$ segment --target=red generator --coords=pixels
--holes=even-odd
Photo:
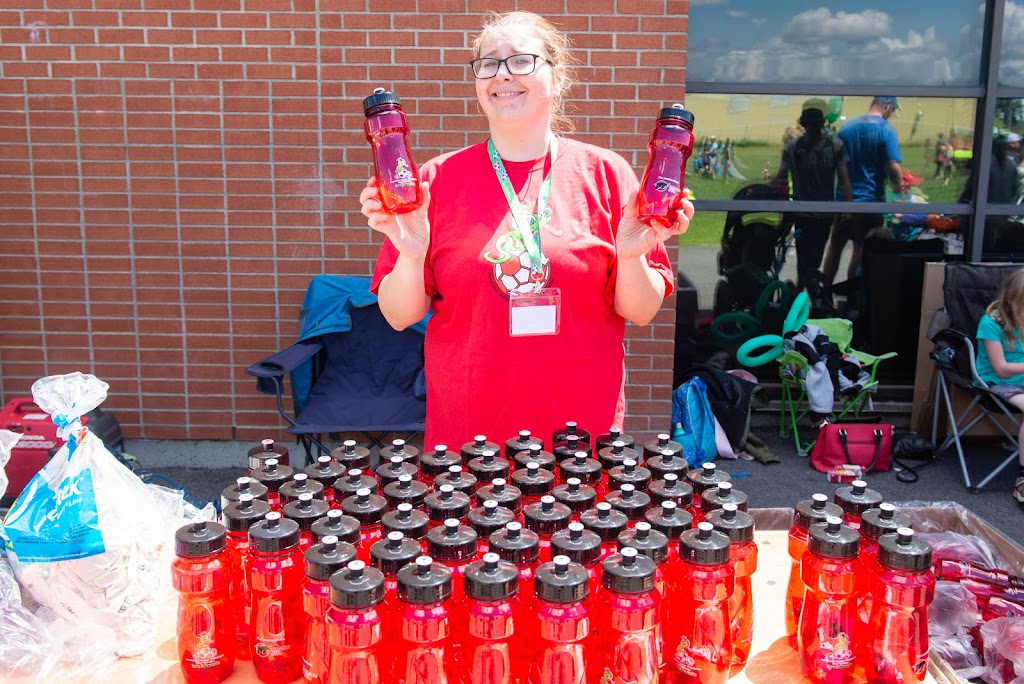
[[[0,428],[21,434],[21,438],[14,447],[5,469],[9,482],[4,499],[11,501],[19,495],[31,479],[59,449],[65,442],[57,436],[57,426],[53,423],[51,416],[37,406],[30,397],[15,398],[6,404],[0,412]],[[88,422],[88,416],[82,416],[81,420],[84,425]]]

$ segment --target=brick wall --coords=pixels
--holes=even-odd
[[[31,383],[41,376],[78,370],[94,373],[112,386],[105,408],[115,413],[129,438],[254,439],[283,434],[272,400],[257,393],[245,366],[293,342],[300,300],[311,275],[323,272],[369,276],[380,241],[367,227],[355,201],[372,166],[362,130],[361,99],[381,84],[399,92],[413,128],[420,159],[482,140],[485,121],[476,111],[467,48],[486,9],[541,11],[574,38],[582,65],[571,98],[579,138],[620,151],[640,172],[646,160],[646,137],[658,108],[683,97],[687,0],[408,0],[20,0],[17,9],[0,9],[0,373],[2,399],[29,394]],[[665,429],[669,410],[674,324],[674,297],[649,327],[628,329],[628,431],[644,436]]]

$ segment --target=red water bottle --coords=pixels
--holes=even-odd
[[[715,530],[710,523],[702,522],[695,529],[684,532],[680,539],[680,570],[681,580],[677,595],[673,597],[672,619],[665,625],[666,663],[663,681],[673,683],[724,684],[728,677],[732,646],[732,635],[729,601],[734,589],[734,571],[729,562],[730,542],[727,536]]]
[[[236,637],[234,623],[234,611],[231,602],[231,575],[226,550],[226,529],[217,523],[199,520],[178,529],[175,536],[176,557],[171,568],[174,587],[179,593],[177,625],[177,642],[179,662],[185,681],[190,683],[211,684],[226,680],[233,670],[236,648]]]
[[[873,609],[867,637],[871,640],[864,663],[867,681],[872,684],[893,684],[925,681],[929,656],[928,607],[934,597],[935,577],[931,571],[932,549],[928,543],[915,537],[911,528],[900,528],[896,534],[886,534],[879,538],[878,563],[882,571],[872,582]]]
[[[289,465],[289,451],[286,446],[278,444],[272,439],[263,439],[260,447],[254,447],[249,450],[247,461],[248,467],[246,475],[250,475],[252,471],[263,468],[267,460],[272,459],[277,460],[280,465]]]
[[[471,460],[482,456],[487,452],[498,453],[500,450],[500,446],[493,442],[488,441],[486,435],[475,435],[474,441],[463,444],[460,449],[460,456],[462,461],[468,464]],[[494,478],[487,478],[488,482]]]
[[[398,635],[401,627],[400,618],[401,607],[397,598],[397,577],[399,570],[413,562],[424,553],[419,542],[404,536],[401,532],[394,531],[388,533],[385,538],[375,543],[370,549],[370,556],[373,567],[382,572],[384,577],[385,598],[380,610],[383,629],[386,638],[392,638]]]
[[[620,427],[612,426],[608,433],[600,434],[596,439],[594,445],[594,450],[596,454],[601,450],[612,446],[614,442],[619,441],[623,442],[624,447],[634,448],[635,444],[635,439],[630,435],[623,433]]]
[[[584,512],[581,516],[580,522],[588,529],[598,534],[601,539],[601,555],[602,559],[618,551],[617,542],[617,536],[628,526],[628,520],[625,514],[613,508],[611,504],[606,502],[599,502],[594,508]]]
[[[317,463],[309,466],[303,471],[312,480],[321,484],[323,499],[332,507],[334,503],[334,484],[345,475],[347,469],[327,455],[317,457]]]
[[[564,428],[554,429],[552,439],[552,446],[560,442],[567,441],[570,436],[575,436],[579,442],[583,443],[589,446],[591,442],[591,435],[590,431],[579,427],[577,422],[573,421],[566,421]]]
[[[579,522],[580,517],[583,512],[595,506],[597,498],[596,487],[583,485],[579,478],[572,477],[567,479],[565,484],[557,486],[552,490],[552,495],[558,502],[567,506],[571,510],[570,522]],[[601,482],[600,473],[596,485]]]
[[[645,465],[652,473],[652,479],[657,480],[663,480],[667,474],[673,474],[679,478],[685,478],[689,470],[689,466],[685,458],[682,454],[666,448],[658,455],[648,458]]]
[[[910,528],[913,521],[904,513],[898,512],[892,504],[882,502],[878,507],[866,510],[861,514],[859,532],[861,537],[857,565],[857,584],[856,591],[858,626],[857,643],[863,643],[869,634],[873,600],[871,593],[871,585],[874,577],[880,572],[876,560],[878,549],[878,539],[885,534],[892,533],[903,527]]]
[[[233,613],[236,638],[236,657],[243,660],[250,660],[249,630],[251,603],[251,598],[246,575],[246,570],[249,553],[249,530],[252,525],[265,517],[270,511],[270,506],[264,501],[255,500],[251,494],[243,494],[238,502],[231,504],[223,510],[222,516],[227,532],[227,560],[231,582],[231,604]]]
[[[485,451],[482,455],[470,460],[467,465],[468,471],[481,483],[493,482],[498,479],[505,481],[509,479],[511,468],[510,462],[505,458],[499,455],[494,451]]]
[[[651,504],[651,498],[645,491],[637,491],[636,485],[625,483],[616,491],[609,492],[605,499],[613,508],[623,513],[631,524],[643,519]]]
[[[509,438],[505,443],[505,456],[510,459],[514,458],[519,452],[528,452],[531,444],[537,444],[542,450],[544,445],[542,439],[532,436],[530,430],[520,430],[517,437]]]
[[[512,511],[517,522],[524,523],[522,494],[519,488],[508,484],[504,478],[496,478],[487,485],[483,485],[476,491],[475,496],[479,505],[483,505],[487,500],[493,500],[501,506]]]
[[[379,457],[381,462],[386,462],[391,458],[397,456],[401,457],[403,461],[412,465],[418,466],[419,462],[420,453],[418,448],[401,439],[394,439],[392,442],[392,447],[386,451],[380,450]]]
[[[419,480],[428,487],[432,487],[436,477],[448,471],[449,467],[453,465],[462,465],[462,458],[459,453],[448,451],[447,445],[439,444],[434,447],[434,452],[421,454],[419,466]]]
[[[856,530],[860,529],[862,513],[876,507],[882,503],[883,498],[880,493],[867,487],[867,483],[861,480],[855,480],[850,485],[838,487],[834,496],[834,503],[840,506],[843,511],[843,520],[846,525]]]
[[[345,514],[339,509],[331,509],[323,516],[312,524],[310,530],[314,543],[318,543],[326,536],[336,536],[340,542],[345,542],[357,547],[361,541],[360,529],[358,520]]]
[[[389,483],[383,490],[383,495],[387,501],[389,510],[396,510],[399,504],[408,503],[415,508],[422,508],[426,497],[430,490],[428,486],[421,481],[415,479],[410,475],[406,474],[399,477],[398,481]]]
[[[372,494],[369,489],[359,489],[354,496],[348,497],[341,502],[341,509],[343,513],[358,520],[360,525],[360,543],[358,547],[358,559],[368,563],[370,546],[382,537],[381,520],[387,509],[387,501],[383,496]]]
[[[305,576],[302,591],[303,608],[306,615],[306,623],[302,674],[305,682],[314,683],[327,682],[330,654],[325,618],[330,602],[331,587],[329,582],[332,575],[356,559],[356,549],[350,544],[340,542],[334,536],[327,536],[320,542],[310,547],[304,554]]]
[[[859,548],[859,536],[856,531],[843,525],[840,517],[830,515],[825,522],[812,524],[809,529],[807,547],[801,563],[801,577],[806,587],[805,595],[798,626],[798,649],[804,674],[817,684],[846,684],[854,681],[854,653],[852,649],[856,623],[856,561]]]
[[[703,520],[703,496],[704,492],[717,486],[721,483],[731,481],[731,476],[727,473],[718,470],[714,462],[703,463],[700,469],[690,470],[686,476],[693,492],[693,498],[689,511],[693,516],[695,524]]]
[[[290,467],[280,464],[277,459],[272,458],[265,461],[261,467],[250,472],[249,476],[267,488],[267,501],[271,506],[272,511],[279,512],[282,505],[279,494],[279,489],[292,478],[293,471]]]
[[[539,501],[541,497],[549,495],[553,489],[555,477],[552,471],[544,469],[539,462],[529,462],[526,467],[514,471],[511,476],[514,484],[522,494],[524,506]]]
[[[266,501],[268,491],[265,486],[249,477],[247,476],[237,478],[236,483],[225,488],[221,494],[221,511],[227,508],[230,504],[240,500],[242,494],[248,494],[252,495],[254,499]]]
[[[525,612],[532,613],[532,603],[534,599],[534,579],[536,570],[540,564],[540,541],[537,533],[524,529],[520,523],[510,522],[503,529],[492,533],[488,541],[489,550],[497,554],[501,560],[512,563],[518,568],[520,600]]]
[[[416,479],[419,477],[419,471],[416,465],[403,459],[401,455],[391,455],[387,461],[383,461],[375,470],[374,472],[382,488],[386,487],[390,484],[398,481],[401,476],[406,475]]]
[[[656,567],[655,578],[655,587],[660,598],[656,629],[658,661],[657,670],[661,671],[665,664],[665,655],[663,626],[670,618],[671,602],[667,600],[667,591],[666,572],[668,568],[669,546],[669,538],[663,533],[654,529],[648,521],[636,522],[634,529],[621,532],[618,538],[621,553],[624,548],[633,548],[654,562]]]
[[[822,522],[829,516],[842,516],[842,510],[834,504],[829,503],[826,495],[817,493],[810,498],[799,502],[795,505],[793,522],[788,535],[788,551],[791,558],[791,566],[785,602],[785,625],[790,644],[793,648],[797,648],[797,629],[804,598],[805,587],[799,570],[803,555],[807,548],[808,530],[811,524]]]
[[[657,434],[657,439],[647,442],[643,446],[643,458],[645,461],[663,455],[665,450],[671,450],[674,455],[686,460],[682,445],[670,439],[670,435],[666,433]],[[637,460],[640,460],[638,455]]]
[[[652,479],[651,471],[632,459],[627,459],[620,465],[615,467],[608,471],[608,487],[610,492],[620,489],[625,484],[632,484],[638,491],[645,492]]]
[[[420,556],[412,563],[399,570],[397,595],[399,603],[400,629],[396,645],[393,676],[383,681],[407,684],[448,684],[455,681],[455,671],[451,642],[451,629],[448,607],[452,593],[451,571],[443,565],[433,562],[429,556]]]
[[[636,450],[626,446],[625,442],[619,441],[615,441],[611,446],[600,449],[598,453],[598,459],[602,466],[602,482],[596,487],[598,496],[602,501],[609,490],[609,486],[608,473],[614,468],[621,465],[627,460],[634,460],[639,461],[639,454]]]
[[[532,443],[526,449],[515,454],[513,460],[513,465],[516,470],[521,470],[527,468],[530,463],[536,463],[543,469],[555,473],[557,460],[553,453],[543,450],[540,444]]]
[[[487,552],[481,560],[472,562],[465,569],[465,597],[469,604],[466,636],[464,641],[460,682],[467,684],[512,684],[525,680],[530,653],[526,642],[525,615],[519,607],[518,592],[518,568],[511,563],[501,561],[497,554]]]
[[[663,479],[652,481],[648,488],[648,492],[652,499],[652,505],[659,506],[666,501],[673,501],[679,508],[689,512],[693,502],[693,489],[685,477],[681,478],[673,473],[666,473]]]
[[[345,440],[342,446],[331,451],[330,456],[344,468],[346,473],[350,470],[354,469],[361,470],[371,470],[372,455],[369,449],[358,445],[355,440]]]
[[[247,570],[252,602],[250,632],[253,665],[260,681],[270,684],[283,684],[301,677],[304,633],[304,615],[302,603],[303,558],[299,548],[299,527],[294,521],[282,518],[280,513],[270,512],[264,520],[251,525],[249,534],[250,548]]]
[[[439,475],[435,478],[434,485],[435,490],[446,484],[452,486],[455,491],[459,491],[471,496],[475,493],[479,485],[476,477],[469,473],[460,465],[453,465],[448,468],[448,471]]]
[[[587,571],[560,554],[550,562],[542,564],[538,569],[534,584],[537,610],[534,648],[528,684],[588,684],[586,662],[597,654],[591,654],[592,647],[589,643],[591,620],[588,598],[590,582]]]
[[[304,493],[299,496],[298,500],[287,503],[283,506],[282,513],[285,518],[295,521],[299,525],[300,535],[300,548],[303,553],[312,545],[313,541],[311,529],[313,524],[327,514],[330,509],[328,504],[323,499],[314,499],[312,494]]]
[[[602,601],[595,609],[595,621],[602,625],[601,637],[592,660],[596,666],[590,681],[656,684],[659,680],[659,647],[658,640],[660,629],[659,613],[661,598],[655,582],[656,568],[655,562],[632,547],[627,547],[602,561]]]
[[[581,453],[588,458],[591,456],[592,452],[590,445],[585,442],[577,435],[573,434],[560,441],[553,444],[552,453],[556,462],[560,463],[568,459],[574,458],[576,454]]]
[[[365,470],[353,468],[347,471],[346,476],[336,481],[334,487],[335,491],[334,500],[334,507],[339,508],[342,501],[349,497],[354,495],[361,489],[367,489],[372,493],[377,494],[380,486],[379,480],[369,470]]]
[[[430,528],[429,516],[424,511],[414,509],[410,503],[400,503],[394,511],[387,512],[382,518],[382,532],[385,537],[391,532],[400,532],[406,537],[424,545],[426,536]]]
[[[452,518],[465,521],[471,508],[471,501],[470,496],[462,492],[457,492],[449,485],[443,485],[439,490],[429,493],[424,501],[429,518],[431,529],[443,525],[445,520]]]
[[[574,478],[578,479],[582,484],[592,486],[599,486],[603,472],[601,464],[597,459],[589,457],[587,453],[582,451],[576,451],[571,458],[563,459],[559,464],[559,479],[563,484]]]
[[[564,504],[558,503],[553,496],[543,496],[538,503],[531,504],[524,507],[525,527],[537,533],[540,540],[540,546],[541,562],[547,562],[550,558],[550,543],[552,534],[560,530],[566,529],[570,522],[571,514],[571,509]]]
[[[649,142],[650,157],[642,177],[637,210],[641,221],[649,226],[656,222],[668,226],[674,223],[684,196],[686,166],[692,152],[694,115],[679,104],[661,110]]]
[[[985,583],[999,588],[1018,587],[1024,587],[1024,578],[1012,575],[1002,570],[985,568],[964,560],[942,559],[935,564],[935,572],[939,579],[951,581],[959,581],[967,579]]]
[[[349,563],[346,568],[330,576],[330,607],[325,618],[328,643],[330,648],[328,681],[349,684],[377,684],[382,681],[386,663],[390,660],[387,652],[381,608],[385,593],[383,575],[378,569],[368,567],[361,561],[356,560]]]
[[[754,541],[754,520],[749,514],[738,510],[735,504],[725,504],[722,508],[709,514],[708,520],[716,529],[729,537],[731,545],[730,552],[730,563],[733,567],[735,580],[734,591],[730,600],[730,613],[733,647],[730,668],[730,673],[735,674],[744,668],[749,658],[753,636],[754,620],[754,604],[751,577],[757,568],[758,549]]]
[[[409,141],[410,129],[398,97],[382,88],[376,88],[372,95],[362,100],[365,115],[364,130],[372,149],[375,173],[382,207],[387,213],[398,214],[410,212],[420,207],[422,202],[419,171],[414,161]]]
[[[586,570],[590,579],[589,595],[596,600],[599,596],[601,584],[600,565],[602,558],[602,538],[595,532],[584,527],[583,523],[570,523],[567,529],[558,532],[552,536],[551,547],[553,556],[563,555]]]
[[[282,507],[292,502],[297,501],[302,494],[310,494],[312,498],[320,500],[325,500],[323,486],[318,482],[311,479],[307,473],[303,472],[295,472],[291,480],[285,483],[280,487],[279,492]]]
[[[484,504],[471,510],[467,517],[467,523],[478,534],[478,550],[480,554],[489,552],[489,541],[490,535],[504,528],[509,522],[515,522],[515,517],[511,510],[498,505],[497,501],[487,500]]]

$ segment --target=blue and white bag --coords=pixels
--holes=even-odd
[[[695,375],[675,389],[672,396],[672,439],[683,446],[683,453],[691,468],[712,460],[718,455],[716,440],[715,418],[707,396],[707,386],[702,378]]]

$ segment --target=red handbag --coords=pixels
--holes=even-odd
[[[821,426],[809,459],[811,467],[821,472],[827,472],[839,465],[848,464],[858,465],[864,468],[865,472],[881,472],[890,470],[894,425],[885,423],[826,423]]]

